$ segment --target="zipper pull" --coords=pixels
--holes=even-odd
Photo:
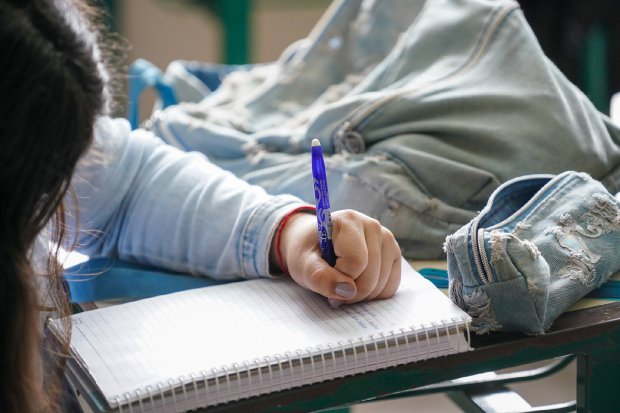
[[[358,132],[354,130],[351,122],[347,121],[342,124],[342,125],[337,131],[333,140],[335,152],[340,153],[347,153],[358,154],[365,151],[365,142],[363,136]]]

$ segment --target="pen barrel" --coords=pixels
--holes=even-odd
[[[323,258],[330,266],[334,266],[336,261],[336,256],[334,250],[332,236],[332,226],[330,204],[329,199],[328,188],[322,151],[320,146],[314,146],[312,149],[312,168],[314,187],[314,192],[316,203],[316,212],[318,228],[319,243]]]

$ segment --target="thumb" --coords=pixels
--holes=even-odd
[[[332,267],[317,254],[316,261],[312,267],[315,269],[306,279],[305,286],[309,289],[318,293],[330,299],[344,301],[353,299],[357,293],[355,281],[345,274]]]

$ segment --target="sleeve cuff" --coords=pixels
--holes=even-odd
[[[310,210],[314,207],[301,201],[297,198],[289,195],[279,195],[260,205],[253,213],[244,229],[241,239],[240,258],[244,278],[259,278],[263,277],[274,278],[283,274],[274,274],[270,269],[270,250],[273,238],[286,217],[302,210]]]

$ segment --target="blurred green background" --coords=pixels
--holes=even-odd
[[[139,58],[148,59],[164,70],[170,60],[181,59],[233,63],[264,62],[274,60],[292,42],[306,36],[330,3],[330,0],[119,0],[101,0],[109,11],[111,18],[110,25],[125,37],[131,46],[129,61]],[[519,0],[526,16],[539,40],[544,51],[568,78],[581,88],[601,111],[608,113],[611,95],[620,90],[620,30],[617,23],[620,19],[620,0]]]

